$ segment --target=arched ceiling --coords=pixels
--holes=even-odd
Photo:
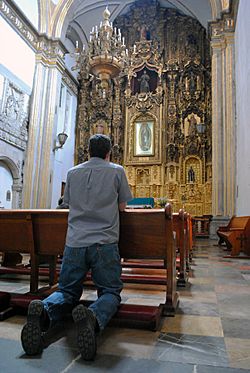
[[[60,0],[57,4],[53,18],[52,35],[64,39],[65,36],[73,42],[79,39],[82,43],[86,43],[89,38],[89,34],[93,26],[99,25],[102,18],[103,9],[108,5],[111,15],[111,21],[113,21],[118,15],[126,13],[135,0]],[[226,0],[158,0],[163,7],[168,7],[176,9],[185,14],[195,18],[207,29],[208,22],[219,18],[224,4]]]
[[[93,26],[98,25],[102,19],[102,15],[104,8],[108,5],[111,15],[111,22],[119,15],[126,13],[130,6],[137,0],[31,0],[13,0],[20,9],[33,23],[40,33],[44,33],[53,38],[60,38],[64,43],[65,39],[73,42],[74,44],[76,40],[85,43],[89,37],[89,33]],[[161,6],[177,9],[184,14],[196,18],[206,29],[209,21],[213,21],[220,18],[222,11],[228,11],[233,0],[159,0]]]

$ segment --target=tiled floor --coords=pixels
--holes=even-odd
[[[20,344],[20,331],[26,319],[22,316],[16,316],[0,323],[0,371],[11,372],[51,372],[55,373],[78,372],[127,372],[204,373],[250,372],[250,260],[240,259],[223,259],[223,250],[215,246],[216,242],[207,240],[198,240],[195,246],[192,268],[188,285],[184,288],[179,289],[180,299],[179,308],[175,317],[164,318],[160,330],[156,332],[141,330],[114,328],[107,328],[98,341],[98,353],[95,362],[85,362],[80,359],[75,342],[75,331],[73,326],[67,328],[61,338],[57,336],[55,342],[45,349],[41,356],[30,358],[25,355]],[[123,295],[123,303],[142,303],[146,305],[157,305],[164,300],[164,287],[131,285],[124,288]],[[26,278],[9,280],[0,277],[0,290],[24,292],[28,291],[28,286]],[[83,297],[87,299],[94,299],[95,293],[91,290],[87,290]]]

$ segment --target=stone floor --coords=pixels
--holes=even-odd
[[[179,308],[175,317],[163,318],[160,330],[156,332],[144,330],[114,328],[108,327],[98,341],[98,353],[95,362],[84,362],[79,356],[75,342],[75,331],[73,326],[64,330],[60,339],[57,335],[55,342],[47,347],[41,356],[29,357],[24,354],[20,341],[20,332],[26,318],[22,316],[16,316],[0,323],[0,371],[11,372],[51,372],[55,373],[74,372],[130,372],[137,373],[141,372],[188,373],[228,373],[250,372],[250,260],[242,259],[223,259],[224,251],[215,245],[216,241],[200,240],[195,242],[194,256],[188,285],[184,288],[179,289],[180,299]],[[146,305],[157,305],[164,300],[164,286],[125,286],[122,302],[134,304],[139,302]],[[28,289],[28,281],[24,277],[8,280],[4,277],[0,277],[0,291],[12,291],[25,293]],[[95,298],[95,292],[87,289],[83,297],[91,300]]]

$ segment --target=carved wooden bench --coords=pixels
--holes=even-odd
[[[227,226],[220,226],[217,231],[217,234],[219,238],[219,245],[225,242],[227,249],[231,251],[231,257],[236,257],[240,255],[240,252],[244,252],[248,257],[250,254],[250,216],[233,216],[230,220]]]

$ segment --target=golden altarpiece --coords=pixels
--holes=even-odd
[[[157,200],[163,198],[171,202],[175,211],[184,206],[193,215],[211,214],[212,182],[211,84],[209,43],[204,29],[198,21],[171,8],[164,8],[156,1],[144,1],[133,4],[126,14],[118,17],[114,22],[115,32],[120,28],[127,47],[126,54],[128,62],[119,75],[104,86],[101,80],[88,73],[84,62],[80,65],[79,77],[80,84],[76,141],[76,164],[87,160],[87,146],[89,137],[95,133],[105,133],[111,137],[113,146],[112,153],[112,161],[122,164],[125,168],[134,197],[153,197]]]

